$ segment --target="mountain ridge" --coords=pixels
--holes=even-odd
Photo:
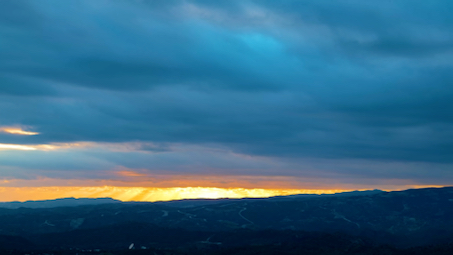
[[[16,209],[21,207],[26,208],[48,208],[87,205],[91,205],[111,203],[150,203],[163,204],[178,207],[188,207],[206,204],[223,203],[221,202],[254,199],[272,199],[276,200],[281,199],[288,199],[312,197],[331,196],[359,196],[370,195],[385,192],[385,191],[374,189],[375,190],[350,191],[332,194],[298,194],[282,196],[263,197],[257,198],[252,197],[238,198],[223,198],[213,199],[207,198],[185,199],[165,201],[157,201],[153,202],[143,201],[122,201],[108,197],[92,198],[83,198],[68,197],[45,200],[36,200],[18,201],[0,202],[0,208]]]
[[[72,206],[87,205],[91,205],[111,203],[121,203],[122,201],[107,197],[101,198],[82,198],[66,197],[64,198],[60,198],[49,200],[30,200],[22,202],[18,201],[6,202],[0,202],[0,208],[16,209],[21,207],[26,208],[46,208],[63,207]]]
[[[149,247],[167,248],[172,247],[212,246],[233,247],[242,245],[249,240],[257,245],[276,245],[283,242],[304,243],[299,237],[314,238],[315,242],[322,243],[322,236],[329,235],[342,247],[343,241],[352,245],[358,240],[373,245],[388,245],[405,248],[426,245],[448,244],[453,238],[453,187],[413,189],[403,191],[358,193],[338,195],[326,195],[283,197],[252,199],[194,200],[151,203],[147,202],[117,202],[66,207],[38,208],[21,207],[14,209],[0,208],[0,236],[13,236],[24,238],[34,244],[41,243],[46,247],[53,247],[94,249],[98,247],[120,249],[113,244],[121,242],[121,247],[134,243]],[[166,246],[159,233],[174,237]],[[75,199],[65,199],[71,202]]]

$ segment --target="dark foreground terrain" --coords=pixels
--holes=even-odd
[[[376,191],[343,193],[335,195],[301,195],[260,199],[191,200],[171,202],[147,203],[124,203],[109,199],[63,199],[51,201],[0,204],[0,254],[213,254],[401,254],[453,254],[453,187],[388,192]]]
[[[453,245],[450,244],[446,245],[424,246],[403,249],[399,249],[391,246],[376,246],[346,242],[345,243],[343,238],[339,238],[338,243],[326,243],[325,241],[313,242],[309,244],[305,243],[291,243],[291,242],[268,245],[251,245],[236,247],[192,247],[169,249],[158,249],[154,248],[140,249],[103,250],[101,249],[45,249],[23,250],[19,249],[9,250],[0,250],[0,254],[11,255],[21,255],[25,254],[44,255],[194,255],[198,254],[211,255],[250,255],[254,254],[267,255],[275,254],[290,255],[299,255],[303,254],[312,255],[369,255],[451,255],[453,251]]]

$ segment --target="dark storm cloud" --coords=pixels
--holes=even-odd
[[[254,38],[249,39],[245,36],[237,35],[221,27],[213,27],[209,23],[193,20],[177,20],[161,19],[154,14],[160,9],[141,9],[147,5],[112,2],[101,6],[95,3],[77,2],[70,4],[57,4],[51,0],[40,3],[28,3],[34,7],[33,13],[37,12],[44,17],[30,28],[21,26],[9,26],[2,31],[7,39],[1,69],[4,73],[90,87],[119,90],[141,90],[160,85],[183,84],[198,86],[212,86],[247,90],[278,89],[277,81],[278,75],[269,76],[261,70],[273,72],[276,68],[282,69],[284,75],[285,59],[279,59],[278,63],[271,63],[266,55],[274,47],[272,38],[262,38],[270,45],[265,45],[262,52],[251,49]],[[257,38],[258,43],[262,43],[261,38]],[[243,67],[249,69],[241,73]],[[277,64],[284,65],[278,68]],[[250,71],[256,74],[250,75]]]
[[[448,1],[198,1],[80,1],[67,2],[51,1],[17,1],[0,4],[0,121],[2,126],[30,126],[41,135],[28,137],[0,134],[1,142],[27,144],[86,141],[101,142],[153,142],[163,145],[158,151],[170,151],[168,144],[218,146],[239,153],[291,161],[302,158],[368,160],[374,161],[452,163],[453,143],[453,60],[453,4]],[[115,164],[141,168],[153,163],[138,156],[134,162],[128,162],[124,160]],[[340,171],[357,174],[351,167]],[[282,168],[298,169],[296,164]],[[119,156],[106,157],[110,162]],[[226,166],[235,167],[232,159]]]

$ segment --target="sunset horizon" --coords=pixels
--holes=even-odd
[[[229,199],[252,198],[266,198],[279,196],[300,195],[311,195],[334,194],[357,191],[368,191],[379,190],[388,192],[395,191],[401,191],[411,189],[436,188],[450,187],[448,186],[437,186],[431,185],[423,186],[415,185],[403,186],[391,189],[372,188],[352,189],[287,189],[265,188],[243,188],[237,187],[233,188],[205,187],[196,186],[188,187],[151,187],[129,186],[86,186],[82,187],[74,186],[53,186],[31,187],[0,187],[0,202],[17,202],[40,201],[70,198],[80,199],[85,198],[109,198],[125,202],[148,202],[171,201],[191,199]]]
[[[0,0],[0,213],[0,254],[135,255],[222,255],[283,254],[288,255],[453,254],[453,38],[453,0],[397,0],[393,1],[327,0]]]
[[[17,0],[0,3],[0,201],[5,201],[107,196],[124,201],[155,201],[194,198],[257,197],[297,194],[304,192],[316,194],[379,189],[388,191],[427,187],[444,187],[453,185],[453,46],[452,20],[446,11],[452,6],[446,2],[402,1],[373,2],[353,1],[218,1],[186,0],[164,1],[93,1]]]

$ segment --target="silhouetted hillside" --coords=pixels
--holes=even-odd
[[[113,203],[121,203],[121,201],[110,198],[79,198],[79,199],[70,197],[72,198],[64,198],[52,200],[29,201],[23,202],[0,202],[0,208],[4,208],[15,209],[23,207],[24,208],[43,208],[66,207],[71,207],[83,205],[95,205]]]
[[[393,249],[419,246],[436,245],[448,245],[453,239],[453,187],[387,192],[375,191],[366,193],[356,192],[345,194],[320,196],[316,195],[279,197],[264,199],[189,200],[177,202],[141,203],[120,203],[116,202],[92,205],[70,206],[51,208],[26,208],[10,209],[0,208],[0,234],[7,236],[14,236],[8,244],[8,249],[27,247],[27,245],[36,245],[44,249],[125,249],[134,243],[135,247],[140,247],[175,250],[206,249],[210,251],[247,253],[257,249],[269,251],[276,249],[284,249],[290,253],[303,250],[320,254],[325,250],[359,252],[363,249],[378,249],[389,252]]]

